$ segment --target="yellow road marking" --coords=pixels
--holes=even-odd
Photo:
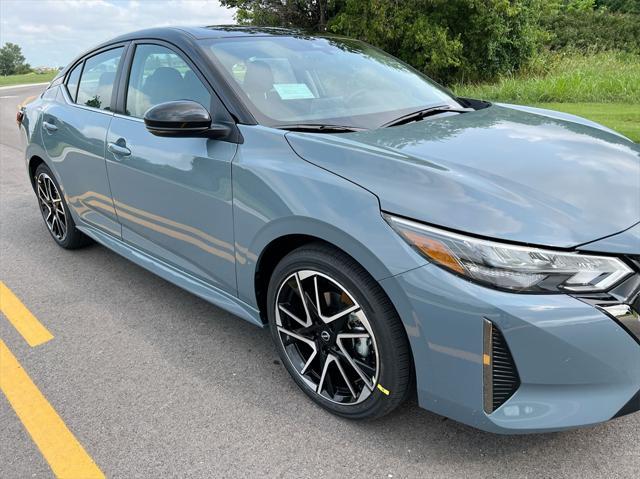
[[[30,346],[34,347],[53,339],[53,335],[45,328],[4,283],[0,281],[0,310],[4,314],[14,327],[23,337]]]
[[[56,477],[66,479],[84,479],[105,478],[103,474],[40,391],[2,340],[0,338],[0,389],[4,393],[15,412],[48,463]]]
[[[37,97],[37,95],[33,95],[28,97],[20,103],[17,107],[18,111],[20,109],[27,104]]]

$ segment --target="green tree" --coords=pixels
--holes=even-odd
[[[499,74],[512,72],[524,65],[537,53],[546,37],[540,25],[542,14],[554,6],[557,10],[563,0],[308,0],[222,0],[223,5],[238,8],[237,18],[241,23],[253,25],[293,27],[322,31],[327,27],[330,32],[355,37],[376,45],[442,82],[466,80],[476,81],[490,79]],[[576,2],[591,0],[570,0]]]
[[[391,0],[374,0],[368,1],[346,0],[345,8],[330,22],[329,29],[333,32],[361,39],[397,56],[414,67],[444,81],[460,67],[464,60],[461,37],[450,31],[446,26],[427,13],[416,9],[416,3],[428,3],[414,0],[399,2]]]
[[[321,31],[326,29],[327,21],[334,16],[341,8],[345,0],[221,0],[222,5],[237,9],[236,19],[242,24],[263,26],[290,27]]]
[[[591,11],[595,9],[596,4],[596,0],[565,0],[563,7],[566,11]]]
[[[346,0],[346,5],[329,26],[332,31],[360,38],[386,50],[442,82],[487,80],[501,74],[513,72],[529,62],[541,48],[546,36],[540,24],[543,13],[553,6],[546,0],[392,0]]]
[[[640,14],[640,0],[596,0],[596,4],[597,8],[606,9],[611,12],[625,13]]]
[[[0,74],[5,76],[20,73],[27,73],[30,69],[29,65],[25,63],[25,59],[22,54],[20,46],[13,43],[7,42],[0,50]]]
[[[640,15],[629,13],[613,13],[606,8],[599,8],[594,10],[567,10],[563,9],[547,17],[544,22],[544,26],[549,33],[549,40],[545,45],[552,50],[577,50],[585,52],[617,50],[639,53],[640,49]]]

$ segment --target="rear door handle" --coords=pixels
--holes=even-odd
[[[45,121],[43,121],[43,125],[42,123],[43,128],[49,132],[54,132],[58,130],[58,128],[55,124]]]
[[[131,155],[131,150],[124,146],[119,145],[116,143],[109,142],[107,148],[108,150],[115,155],[120,156],[127,156]]]

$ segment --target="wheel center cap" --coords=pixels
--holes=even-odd
[[[327,342],[330,341],[331,337],[330,333],[328,331],[324,330],[320,333],[320,337],[323,341]]]

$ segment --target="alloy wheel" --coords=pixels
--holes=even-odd
[[[281,284],[276,295],[275,316],[278,334],[287,358],[308,387],[326,400],[343,405],[359,404],[370,396],[377,384],[380,362],[374,333],[364,311],[349,292],[335,280],[320,272],[304,269],[290,274]]]
[[[53,236],[59,241],[63,241],[66,237],[68,228],[66,215],[62,201],[62,198],[55,184],[49,175],[43,172],[38,175],[36,179],[37,185],[37,192],[40,208],[48,228]]]

